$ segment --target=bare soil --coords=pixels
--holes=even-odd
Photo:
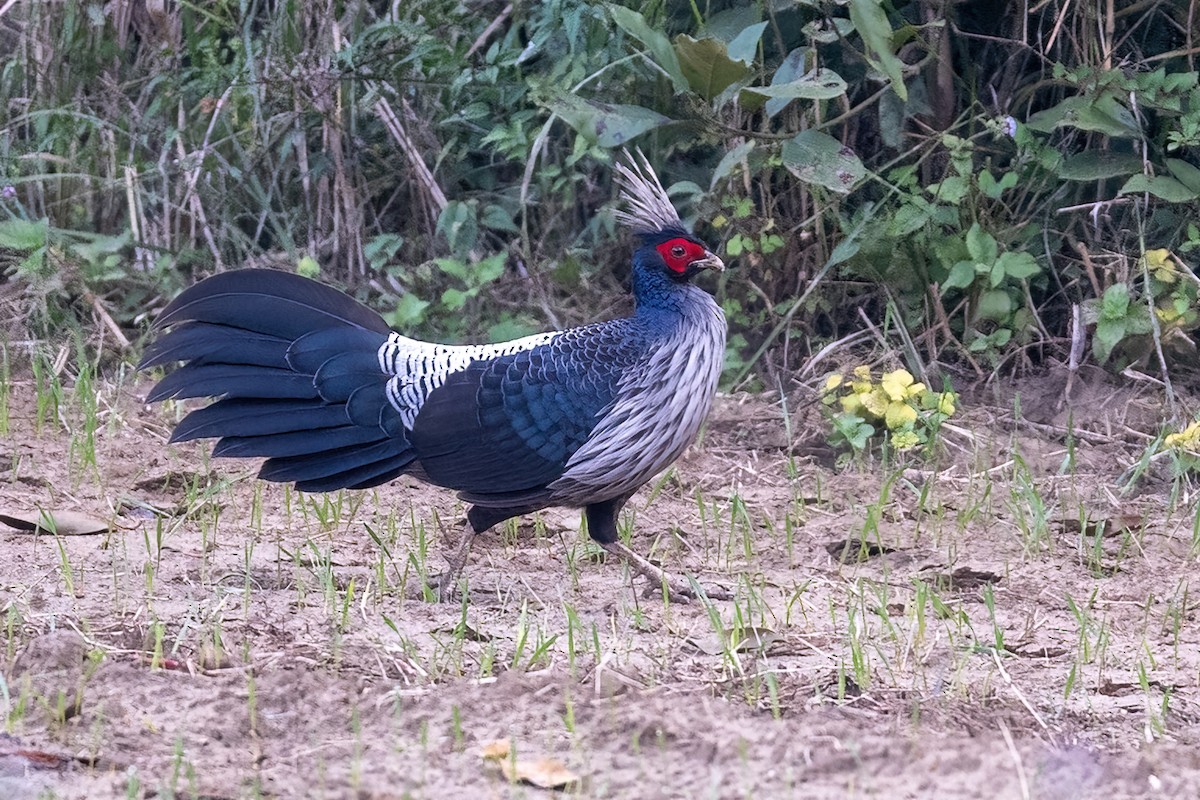
[[[99,386],[94,465],[87,462],[86,414],[67,383],[60,408],[38,426],[32,381],[11,382],[8,432],[0,441],[0,511],[79,511],[112,525],[100,535],[39,535],[0,528],[0,607],[2,615],[0,798],[243,797],[306,798],[595,797],[636,798],[1102,798],[1200,796],[1200,632],[1193,593],[1200,543],[1191,489],[1156,458],[1135,490],[1122,495],[1119,479],[1142,455],[1166,414],[1159,397],[1087,375],[1067,392],[1063,377],[1045,374],[1018,386],[974,392],[945,434],[946,456],[939,464],[833,466],[814,406],[804,404],[785,426],[781,404],[765,398],[722,397],[705,436],[667,477],[631,503],[632,545],[667,567],[734,591],[734,601],[668,603],[586,541],[577,512],[550,511],[479,539],[467,569],[469,589],[464,603],[436,604],[413,598],[422,571],[437,572],[459,529],[463,506],[449,494],[403,480],[371,492],[308,496],[253,480],[253,463],[208,460],[204,445],[167,447],[165,438],[180,409],[139,406],[148,384]],[[480,748],[506,737],[515,749],[512,761],[553,758],[579,779],[560,791],[507,780]]]

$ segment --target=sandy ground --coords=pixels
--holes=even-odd
[[[0,607],[5,628],[0,687],[0,797],[405,798],[577,796],[627,798],[1089,798],[1200,797],[1200,635],[1194,595],[1200,539],[1190,487],[1154,460],[1138,490],[1121,495],[1118,477],[1137,462],[1164,413],[1156,399],[1097,382],[1061,408],[1062,380],[1048,376],[1025,385],[1019,423],[1006,393],[967,398],[940,465],[832,467],[812,405],[793,416],[789,442],[780,408],[768,399],[722,398],[702,444],[631,504],[632,545],[666,566],[735,592],[733,601],[668,603],[586,541],[577,512],[551,511],[480,539],[470,560],[468,603],[434,604],[413,597],[422,573],[439,570],[463,512],[452,496],[402,480],[373,492],[310,497],[252,480],[252,463],[207,460],[203,445],[164,446],[178,409],[139,406],[147,384],[99,385],[93,465],[88,457],[86,412],[67,379],[57,414],[50,408],[39,430],[32,383],[20,378],[9,386],[9,429],[0,442],[0,512],[75,511],[112,526],[98,535],[35,535],[0,527]],[[565,788],[552,790],[509,779],[480,750],[502,738],[510,741],[509,769],[551,758],[564,772]]]

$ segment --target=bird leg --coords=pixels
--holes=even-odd
[[[608,552],[621,557],[627,562],[631,569],[649,580],[651,585],[646,588],[648,593],[656,591],[665,584],[670,598],[678,602],[685,602],[689,599],[697,598],[697,594],[688,582],[679,576],[671,574],[656,565],[618,540],[600,545]],[[727,600],[732,599],[732,594],[723,588],[716,587],[703,591],[709,599]]]
[[[430,589],[434,592],[437,602],[450,602],[459,590],[459,582],[470,552],[476,532],[470,524],[463,524],[461,537],[456,546],[453,553],[447,560],[447,569],[439,574],[431,577],[428,582]]]

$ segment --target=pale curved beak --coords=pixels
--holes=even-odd
[[[711,269],[721,273],[725,270],[725,264],[716,254],[706,250],[703,257],[692,262],[690,266],[702,269]]]

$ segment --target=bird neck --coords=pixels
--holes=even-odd
[[[667,275],[662,265],[653,263],[653,259],[661,259],[652,247],[643,247],[634,253],[632,276],[632,292],[637,313],[641,314],[665,311],[682,311],[687,302],[689,294],[687,282],[676,280]]]

